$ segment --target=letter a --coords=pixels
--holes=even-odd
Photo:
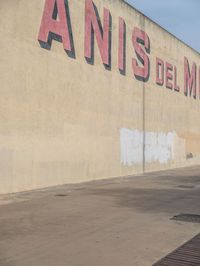
[[[51,48],[52,39],[62,42],[63,44],[64,49],[68,52],[73,52],[73,40],[72,36],[70,19],[67,0],[46,0],[42,19],[39,34],[38,39],[42,48],[44,48],[50,50]]]

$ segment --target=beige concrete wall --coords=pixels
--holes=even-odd
[[[200,163],[200,101],[184,95],[184,56],[188,57],[189,63],[195,62],[199,68],[200,62],[199,54],[194,51],[122,1],[118,0],[94,0],[102,20],[103,6],[110,10],[112,17],[112,71],[105,70],[95,40],[95,56],[94,65],[88,64],[84,57],[84,34],[85,0],[69,0],[69,5],[76,55],[76,59],[68,57],[63,48],[62,43],[53,41],[50,51],[41,48],[37,39],[45,1],[37,0],[0,0],[0,7],[0,83],[0,193],[15,192],[68,183],[72,183],[104,178],[130,175],[143,172],[183,166]],[[151,52],[150,56],[151,68],[150,78],[148,82],[144,83],[135,79],[132,70],[132,58],[136,57],[131,40],[133,27],[141,28],[148,34],[151,42]],[[177,66],[178,72],[178,82],[182,90],[178,93],[155,84],[155,60],[157,56]],[[127,70],[125,76],[120,74],[118,68],[118,22],[119,16],[125,18],[127,29]],[[143,147],[139,140],[134,139],[142,136],[143,131],[147,132],[147,139],[152,138],[147,155],[143,153]],[[155,146],[156,153],[154,157],[149,159],[149,154]],[[170,152],[168,160],[166,156],[165,144]],[[187,153],[192,153],[194,158],[186,159]],[[163,147],[159,142],[159,138],[163,139]],[[145,162],[137,158],[142,155]]]

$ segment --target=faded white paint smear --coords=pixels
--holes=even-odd
[[[131,166],[137,164],[142,164],[143,160],[143,156],[145,159],[145,163],[159,162],[160,164],[164,164],[171,160],[175,159],[177,143],[182,146],[181,152],[184,153],[185,149],[185,142],[178,137],[175,131],[170,132],[166,133],[160,132],[145,132],[137,130],[131,130],[123,127],[120,131],[121,160],[121,163],[126,166]]]

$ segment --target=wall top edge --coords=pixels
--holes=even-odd
[[[136,8],[125,0],[118,0],[121,2],[125,5],[134,10],[144,17],[151,22],[163,30],[176,39],[180,42],[185,45],[199,56],[200,56],[200,52],[199,52],[194,48],[188,44],[184,41],[179,38],[175,35],[166,29],[156,22],[151,18],[146,15],[141,11]]]

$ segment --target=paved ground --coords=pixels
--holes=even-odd
[[[58,187],[53,189],[12,195],[0,197],[0,266],[149,266],[200,232],[200,224],[187,223],[170,220],[172,216],[181,213],[191,213],[200,214],[200,166],[192,168],[156,173],[143,176],[94,182],[76,185]]]

